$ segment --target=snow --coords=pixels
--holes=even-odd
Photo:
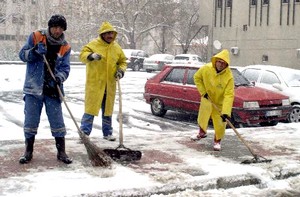
[[[47,118],[43,110],[40,125],[36,140],[37,146],[34,153],[32,164],[19,165],[20,173],[6,172],[11,176],[4,176],[0,174],[0,196],[42,196],[46,197],[63,196],[194,196],[300,196],[300,147],[299,143],[300,137],[299,123],[280,123],[274,127],[249,127],[237,129],[256,151],[261,147],[266,152],[261,152],[268,159],[272,159],[272,162],[247,165],[239,163],[245,159],[253,158],[244,145],[238,145],[238,139],[232,129],[227,129],[221,152],[217,153],[211,150],[211,139],[214,133],[213,128],[208,129],[209,140],[201,142],[189,142],[189,137],[196,134],[198,129],[195,120],[187,120],[188,115],[170,112],[163,118],[152,116],[149,105],[143,100],[144,85],[147,79],[156,73],[136,72],[128,70],[121,81],[124,123],[124,144],[129,147],[143,152],[142,160],[132,164],[122,164],[115,162],[111,168],[94,167],[89,164],[84,146],[78,143],[78,134],[74,123],[65,107],[63,106],[65,122],[68,132],[66,139],[66,150],[73,159],[73,163],[69,165],[60,164],[55,157],[55,147],[48,149],[53,153],[53,157],[46,160],[56,164],[49,167],[35,164],[42,158],[39,148],[48,145],[41,142],[53,139],[50,133]],[[23,153],[24,141],[22,125],[24,117],[23,111],[22,90],[25,73],[25,65],[0,64],[0,143],[1,147],[0,155],[3,159],[9,150],[17,148],[22,150],[17,157],[11,156],[7,158],[12,163],[18,163],[19,156]],[[65,83],[66,100],[79,125],[84,108],[84,98],[85,66],[72,66],[70,76]],[[95,142],[101,147],[117,147],[118,142],[107,142],[102,139],[100,117],[95,117],[94,128],[90,137]],[[230,187],[221,187],[222,180],[244,180],[248,178],[261,180],[258,184],[241,185]],[[113,118],[114,134],[118,138],[119,124],[117,120],[118,108],[118,96],[117,96]],[[238,153],[241,146],[245,149],[243,153]],[[166,153],[160,159],[156,156],[161,153]],[[149,156],[149,152],[154,150],[154,154]],[[167,158],[173,162],[164,162]],[[77,153],[82,153],[82,159]]]

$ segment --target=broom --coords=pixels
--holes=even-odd
[[[259,163],[267,162],[266,163],[273,161],[269,159],[267,159],[264,157],[254,153],[254,151],[252,149],[240,134],[234,126],[229,119],[226,118],[226,123],[230,126],[241,141],[247,148],[252,155],[254,157],[251,159],[245,160],[240,163],[244,164]],[[214,108],[218,111],[219,115],[222,115],[221,111],[215,103],[209,98],[208,99]]]
[[[88,156],[91,162],[92,166],[99,166],[106,167],[110,167],[112,163],[112,159],[105,154],[102,149],[101,149],[92,142],[90,141],[89,137],[82,132],[79,127],[65,100],[60,88],[58,84],[57,86],[58,92],[61,99],[65,105],[77,129],[79,136],[84,144],[88,154]],[[43,58],[48,70],[49,71],[52,78],[56,81],[56,79],[46,58],[44,54],[43,57]]]

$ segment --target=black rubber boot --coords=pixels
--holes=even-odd
[[[65,138],[63,137],[55,137],[57,151],[58,151],[57,155],[57,159],[65,163],[65,164],[69,164],[72,163],[72,159],[70,159],[67,155],[65,151]]]
[[[30,160],[31,162],[32,157],[33,149],[35,138],[35,136],[34,136],[30,138],[25,138],[25,152],[23,156],[21,158],[20,156],[19,162],[20,164],[24,164],[29,162]]]

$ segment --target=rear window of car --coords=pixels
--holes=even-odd
[[[183,83],[184,76],[185,70],[184,68],[174,68],[167,76],[164,81],[169,82],[179,83]]]
[[[189,69],[188,72],[187,84],[190,85],[195,85],[194,80],[194,75],[197,71],[197,69]]]

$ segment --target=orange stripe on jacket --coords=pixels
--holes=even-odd
[[[34,46],[35,45],[40,42],[43,42],[46,46],[46,36],[44,32],[40,31],[37,31],[33,32],[34,37],[33,35]],[[65,44],[67,45],[62,45],[60,48],[58,55],[62,56],[60,57],[64,56],[65,53],[69,51],[71,47],[70,46],[69,44]]]

